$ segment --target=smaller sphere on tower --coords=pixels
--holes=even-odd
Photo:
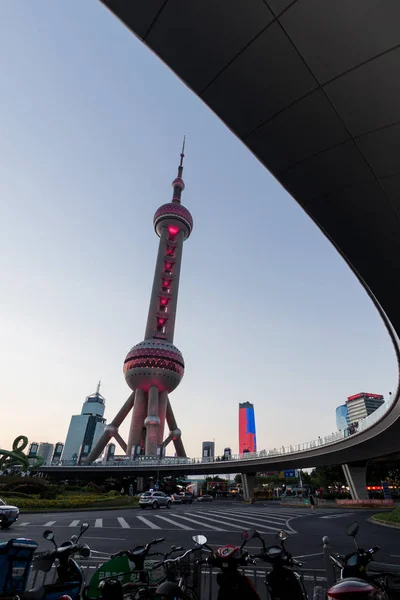
[[[171,202],[163,205],[156,211],[153,222],[156,233],[161,236],[162,227],[176,227],[184,232],[185,239],[188,238],[193,228],[193,219],[189,210],[179,203],[175,202]]]
[[[125,359],[123,368],[126,381],[131,390],[142,389],[147,392],[153,386],[157,387],[160,392],[164,391],[168,393],[172,392],[179,384],[184,374],[184,360],[182,355],[178,348],[171,343],[164,340],[148,339],[138,344],[132,348]]]

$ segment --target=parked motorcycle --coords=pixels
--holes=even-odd
[[[89,600],[94,600],[101,597],[105,600],[109,597],[115,599],[130,592],[133,598],[139,589],[156,588],[165,578],[165,573],[163,568],[157,560],[157,567],[151,557],[158,556],[166,557],[163,553],[155,552],[150,552],[152,546],[165,542],[164,538],[156,538],[144,546],[138,546],[130,550],[123,550],[113,555],[103,564],[98,568],[92,577],[89,585],[84,589],[84,597]],[[172,546],[167,556],[183,548],[182,547]]]
[[[285,542],[290,536],[283,530],[278,533],[276,537],[280,542],[280,545],[266,546],[264,541],[260,535],[256,530],[247,530],[242,533],[242,537],[247,540],[252,539],[259,539],[262,544],[262,551],[253,557],[268,563],[272,565],[272,571],[266,575],[265,584],[268,590],[272,600],[307,600],[308,596],[305,587],[303,577],[292,568],[296,566],[302,567],[302,563],[295,560],[285,547]]]
[[[27,582],[26,569],[22,567],[17,567],[12,562],[10,581],[24,570],[24,576],[20,581],[24,581],[24,588],[14,589],[7,585],[4,592],[0,598],[13,598],[17,595],[20,600],[57,600],[66,595],[72,600],[79,600],[84,584],[84,577],[83,570],[73,558],[75,554],[79,554],[81,558],[88,558],[91,550],[87,544],[79,544],[80,538],[89,526],[88,522],[81,525],[79,536],[73,536],[70,540],[65,542],[58,547],[52,530],[45,530],[42,536],[53,544],[55,549],[37,553],[33,560],[33,569],[48,572],[56,560],[58,561],[56,582],[25,591]],[[13,540],[12,541],[28,543],[32,540]]]
[[[373,561],[374,554],[380,550],[379,545],[367,550],[365,550],[359,547],[356,536],[359,530],[359,523],[355,520],[347,529],[348,536],[352,537],[356,547],[356,551],[346,555],[336,554],[329,555],[333,564],[340,569],[340,574],[341,580],[329,589],[327,593],[328,598],[332,598],[346,600],[349,598],[364,598],[386,600],[396,600],[400,599],[400,577],[398,574],[378,572],[372,572],[367,569],[368,565]]]
[[[242,536],[243,541],[240,547],[229,544],[219,547],[215,553],[207,544],[207,538],[204,536],[197,536],[196,542],[204,548],[209,549],[209,554],[205,560],[200,560],[199,564],[206,564],[211,568],[215,567],[221,570],[217,575],[217,583],[219,587],[217,600],[261,600],[261,599],[250,578],[239,571],[239,568],[245,566],[250,563],[255,564],[255,562],[244,549],[244,547],[250,537]]]

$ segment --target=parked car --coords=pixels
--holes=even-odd
[[[192,504],[194,498],[192,493],[187,492],[181,495],[181,502],[184,504]]]
[[[19,509],[15,506],[9,505],[0,498],[0,527],[3,529],[9,528],[14,522],[16,522],[19,516]]]
[[[173,494],[170,496],[172,504],[182,504],[183,501],[182,496],[181,496],[177,494]]]
[[[197,502],[210,502],[214,499],[213,498],[211,495],[206,495],[208,494],[200,496],[197,498]]]
[[[155,509],[165,506],[166,508],[170,508],[172,503],[171,497],[162,492],[156,491],[149,491],[145,492],[140,496],[139,503],[140,508],[144,509],[148,507]]]

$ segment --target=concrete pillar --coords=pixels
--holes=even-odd
[[[162,279],[162,275],[164,268],[166,245],[169,233],[167,228],[163,226],[160,238],[159,246],[154,275],[152,290],[150,300],[148,316],[145,334],[145,340],[153,338],[156,327],[156,315],[159,305],[159,301]]]
[[[186,454],[183,443],[180,436],[180,431],[177,424],[169,399],[168,398],[166,416],[167,423],[171,433],[176,432],[177,436],[173,436],[173,442],[175,447],[176,453],[178,457],[186,457]]]
[[[138,389],[135,393],[135,399],[130,428],[126,453],[128,457],[131,456],[133,448],[140,443],[142,432],[147,414],[147,396],[145,390]]]
[[[166,339],[172,343],[174,339],[174,331],[177,307],[180,275],[183,250],[184,236],[183,230],[176,235],[176,242],[175,261],[172,272],[174,277],[172,281],[171,294],[171,298],[168,304],[168,310],[169,316],[166,329],[167,338]]]
[[[241,474],[242,481],[243,499],[246,501],[250,501],[254,496],[255,478],[256,474],[254,473],[244,473],[246,474]]]
[[[160,447],[163,443],[164,437],[165,424],[168,396],[166,392],[161,392],[159,396],[158,415],[160,419],[160,426],[158,432],[158,444]]]
[[[91,451],[87,459],[88,462],[92,462],[98,458],[103,451],[110,440],[118,432],[118,428],[126,417],[134,404],[135,392],[133,392],[118,412],[117,414],[111,422],[105,429],[104,433],[103,433],[94,447]]]
[[[145,451],[145,456],[157,456],[158,434],[160,423],[160,419],[158,415],[159,393],[157,387],[153,386],[149,389],[148,396],[148,409],[147,416],[144,422],[146,428]]]
[[[351,496],[353,500],[361,500],[368,499],[368,493],[366,487],[366,464],[346,464],[342,465],[346,480],[348,485],[350,489]]]

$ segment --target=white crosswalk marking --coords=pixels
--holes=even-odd
[[[123,517],[117,517],[118,522],[119,522],[121,527],[124,528],[130,528],[130,526],[127,522]]]
[[[173,520],[163,516],[159,515],[155,515],[155,517],[163,520],[169,523],[177,526],[182,529],[187,530],[193,530],[193,528],[177,522]]]
[[[74,520],[70,523],[69,527],[77,527],[79,525],[80,521],[81,520]]]
[[[209,517],[204,514],[202,514],[200,518],[209,521],[216,522],[220,524],[225,526],[226,525],[232,528],[242,530],[245,528],[241,525],[225,521],[220,518],[215,518]],[[195,513],[185,513],[189,515],[197,516]],[[260,531],[260,533],[265,533],[261,531]],[[204,525],[208,525],[207,523]]]
[[[23,523],[19,523],[18,526],[25,527],[23,526],[27,526],[31,523],[29,522],[25,522]]]
[[[328,515],[319,517],[321,519],[334,519],[338,518],[347,517],[354,514],[355,513],[351,512],[349,513],[345,513]]]
[[[153,523],[147,519],[141,516],[139,516],[135,517],[152,529],[160,529],[162,528],[158,526]]]
[[[97,518],[96,520],[95,518],[95,522],[94,527],[96,528],[100,528],[98,527],[102,528],[103,526],[103,519],[101,518]]]
[[[242,517],[239,518],[231,516],[225,515],[225,513],[215,513],[210,511],[209,514],[213,514],[216,516],[221,517],[223,514],[225,519],[230,520],[237,521],[241,523],[246,523],[250,525],[253,525],[261,527],[265,530],[265,529],[277,532],[282,528],[278,527],[271,527],[265,524],[266,523],[255,522],[255,520],[250,520],[246,518]]]
[[[251,516],[249,517],[255,520],[268,521],[266,522],[281,524],[286,522],[287,517],[281,517],[275,516],[265,515],[258,513],[254,514],[250,514],[245,512],[231,511],[225,511],[222,513],[228,515],[230,514],[234,516],[246,517]]]
[[[55,524],[57,522],[55,521],[50,521],[46,523],[45,522],[44,527],[49,527]]]
[[[226,531],[225,529],[219,528],[205,523],[191,518],[180,515],[179,514],[179,518],[192,522],[203,527],[207,526],[207,528],[212,530],[219,531]],[[202,518],[201,514],[199,518]],[[196,516],[197,518],[197,514],[196,512]]]

